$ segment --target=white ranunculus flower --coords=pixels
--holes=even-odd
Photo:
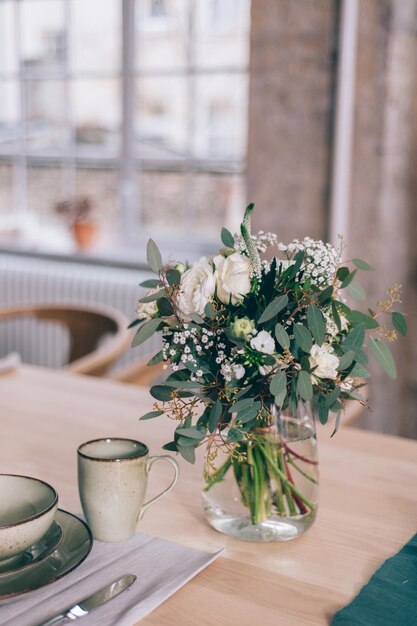
[[[245,369],[243,365],[239,364],[232,364],[232,369],[233,375],[236,380],[239,380],[244,377],[245,373]]]
[[[226,258],[220,255],[215,256],[213,260],[216,269],[215,274],[217,295],[220,301],[227,305],[230,301],[234,305],[242,301],[244,296],[250,292],[251,286],[250,276],[251,272],[251,264],[249,258],[236,252]]]
[[[323,378],[335,379],[338,374],[337,369],[339,365],[339,358],[333,353],[333,349],[330,344],[324,344],[321,346],[315,345],[312,346],[310,353],[310,364],[312,368],[316,367],[312,375]]]
[[[190,321],[190,313],[194,312],[203,316],[206,304],[213,300],[215,289],[215,280],[213,270],[206,257],[204,257],[199,260],[188,270],[183,273],[181,280],[180,291],[177,300],[177,307],[184,321]]]
[[[263,330],[258,333],[256,337],[252,338],[250,344],[252,348],[260,352],[267,354],[272,354],[275,350],[275,343],[273,337],[268,332]]]
[[[146,303],[138,302],[136,309],[137,315],[139,319],[151,319],[158,312],[156,300]],[[153,294],[160,291],[160,287],[156,287],[149,290],[145,295],[145,297]]]

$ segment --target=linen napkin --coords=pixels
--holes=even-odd
[[[417,626],[417,533],[397,554],[385,561],[351,603],[335,614],[331,622],[331,626]]]
[[[88,615],[82,618],[81,626],[131,626],[147,615],[218,557],[222,550],[212,553],[198,551],[158,538],[139,534],[130,540],[119,543],[104,543],[96,541],[89,556],[76,570],[52,584],[10,604],[0,606],[0,625],[5,626],[34,626],[52,617],[126,574],[135,574],[137,579],[130,588],[100,607],[96,608]]]

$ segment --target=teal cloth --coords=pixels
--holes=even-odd
[[[385,561],[351,603],[336,613],[331,622],[331,626],[417,626],[417,533],[396,555]]]

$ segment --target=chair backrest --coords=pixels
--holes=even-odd
[[[116,359],[127,347],[131,338],[131,333],[127,328],[128,322],[124,315],[109,307],[94,307],[63,305],[38,305],[25,307],[12,307],[0,310],[0,321],[21,318],[34,318],[38,320],[55,322],[63,325],[69,330],[70,344],[67,369],[72,372],[98,376],[102,376]],[[104,337],[110,335],[112,338],[100,345]]]

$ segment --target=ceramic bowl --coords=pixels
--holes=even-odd
[[[58,496],[55,490],[49,484],[37,479],[20,475],[0,474],[0,560],[12,558],[40,540],[47,531],[54,519],[58,503]]]

